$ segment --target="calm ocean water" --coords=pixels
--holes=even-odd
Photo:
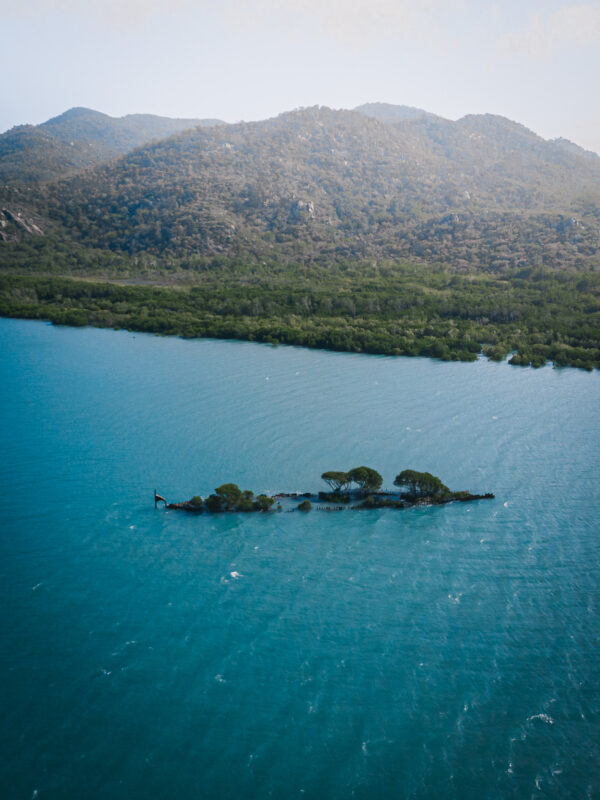
[[[220,341],[191,341],[1,319],[0,467],[3,491],[0,542],[1,649],[0,797],[14,799],[311,798],[600,798],[600,375],[571,370],[524,370],[482,361],[472,364],[341,354]],[[319,490],[321,471],[361,465],[378,468],[388,485],[407,466],[437,474],[452,488],[496,492],[496,500],[421,510],[199,517],[153,509],[154,487],[172,501],[209,493],[226,480],[257,491]]]

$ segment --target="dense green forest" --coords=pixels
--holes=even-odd
[[[11,177],[0,188],[0,313],[77,325],[88,324],[186,336],[225,337],[360,352],[472,360],[481,352],[498,359],[510,355],[513,364],[600,366],[600,158],[560,139],[549,143],[517,123],[491,115],[467,116],[455,123],[411,108],[369,104],[354,112],[321,108],[301,109],[263,122],[181,128],[191,122],[139,117],[116,120],[79,108],[32,130],[16,129],[0,138],[0,171]],[[74,158],[87,147],[123,148],[154,131],[180,131],[93,167]],[[17,147],[15,138],[32,134],[38,143],[33,150]],[[63,148],[70,149],[75,161],[60,171]]]
[[[191,337],[230,338],[356,352],[434,357],[446,360],[474,360],[480,352],[499,360],[515,350],[511,363],[540,366],[550,359],[559,366],[600,367],[600,274],[518,270],[502,275],[458,275],[442,266],[426,266],[395,262],[378,266],[356,263],[331,267],[261,268],[218,262],[194,275],[195,282],[161,287],[65,278],[0,274],[0,315],[52,320],[58,324],[103,326]]]

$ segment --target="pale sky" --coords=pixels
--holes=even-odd
[[[0,68],[2,76],[0,132],[20,123],[39,123],[74,106],[86,106],[117,117],[135,111],[181,117],[215,117],[230,122],[261,119],[301,106],[323,105],[348,109],[365,102],[385,102],[416,106],[454,120],[468,113],[497,113],[522,123],[547,139],[562,136],[600,153],[600,0],[573,2],[566,0],[419,0],[223,0],[219,3],[203,0],[0,0]]]

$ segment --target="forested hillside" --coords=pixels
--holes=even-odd
[[[496,358],[515,348],[524,364],[552,358],[558,363],[599,364],[600,172],[600,158],[564,140],[546,141],[519,124],[494,115],[472,115],[455,122],[412,108],[370,104],[350,112],[317,107],[297,110],[260,122],[190,128],[129,151],[120,158],[55,180],[7,182],[0,191],[0,261],[5,274],[100,276],[137,281],[195,284],[216,300],[196,295],[197,315],[182,294],[178,313],[169,299],[176,332],[263,338],[347,349],[470,358],[482,345]],[[19,306],[21,315],[55,315],[62,302],[80,311],[79,320],[171,331],[163,312],[140,319],[130,293],[124,314],[95,314],[81,292],[57,289],[58,295],[36,293],[28,312],[4,283],[3,314]],[[71,112],[49,123],[55,142],[65,143],[73,129],[90,138],[97,122],[96,146],[124,147],[135,126],[131,117],[127,135],[103,128],[101,119]],[[345,318],[363,333],[329,334]],[[284,314],[277,311],[283,292],[294,298]],[[399,275],[411,274],[397,298],[394,287]],[[309,294],[297,295],[298,286],[310,288]],[[148,131],[141,117],[135,122]]]
[[[114,118],[93,110],[82,108],[74,108],[37,126],[29,125],[18,126],[0,135],[0,182],[21,184],[56,179],[84,168],[106,162],[150,141],[163,138],[195,126],[220,124],[220,120],[177,119],[141,114],[134,114],[119,118]]]
[[[353,112],[316,108],[292,112],[263,122],[193,129],[136,149],[118,161],[39,187],[27,200],[47,221],[47,229],[85,244],[130,253],[148,252],[177,258],[222,255],[236,258],[301,263],[361,258],[409,258],[447,263],[456,269],[498,269],[530,266],[563,269],[600,266],[600,159],[543,140],[518,124],[492,116],[465,118],[456,123],[429,116],[390,124]],[[23,196],[4,190],[4,206],[19,209]]]

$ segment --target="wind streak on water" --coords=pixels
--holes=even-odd
[[[2,320],[1,472],[6,497],[0,546],[0,574],[3,609],[3,783],[15,797],[65,798],[208,797],[585,797],[598,793],[599,728],[597,647],[600,639],[597,516],[598,506],[599,376],[570,370],[521,370],[485,362],[470,365],[348,355],[226,342],[188,341]],[[207,493],[226,480],[257,490],[317,489],[321,472],[360,465],[376,466],[388,485],[405,466],[431,471],[454,488],[496,492],[496,501],[399,512],[282,514],[192,518],[152,508],[154,486],[172,500]]]

